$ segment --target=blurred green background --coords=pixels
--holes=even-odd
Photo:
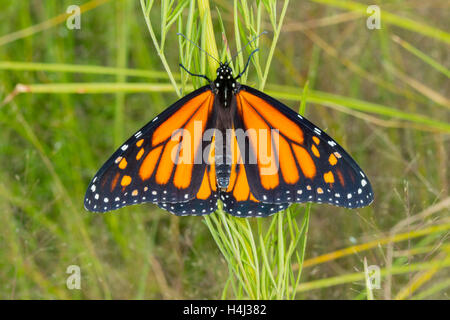
[[[175,217],[151,205],[140,205],[105,214],[87,213],[83,207],[84,192],[90,179],[121,142],[177,99],[150,38],[138,0],[28,0],[22,1],[0,0],[0,162],[0,299],[66,299],[219,298],[228,276],[228,268],[201,217]],[[365,170],[373,185],[376,200],[369,208],[352,210],[317,204],[312,206],[305,262],[297,299],[366,299],[364,264],[379,266],[382,275],[380,288],[373,291],[375,299],[447,299],[450,291],[449,198],[450,60],[450,3],[444,0],[424,1],[365,1],[313,0],[290,2],[267,81],[266,91],[298,110],[302,89],[308,79],[310,93],[305,115],[341,143]],[[217,0],[210,3],[219,49],[223,47],[217,19],[219,11],[226,29],[233,21],[233,2]],[[174,26],[165,41],[165,55],[172,70],[178,73],[178,40]],[[68,29],[64,13],[70,5],[82,6],[81,29]],[[366,8],[370,3],[381,6],[381,29],[368,30]],[[81,267],[81,290],[70,290],[66,287],[67,269],[71,264]],[[268,46],[263,37],[260,45],[262,58],[267,57]],[[156,25],[160,17],[157,9],[151,13]],[[262,24],[271,32],[269,20],[264,15]],[[253,85],[255,78],[251,72],[246,84]],[[123,86],[123,82],[138,83],[135,87]],[[233,39],[231,26],[226,35]]]

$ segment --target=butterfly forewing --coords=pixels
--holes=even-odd
[[[241,150],[247,150],[248,155],[245,167],[249,182],[250,189],[256,199],[264,203],[322,202],[350,208],[363,207],[372,202],[373,194],[371,186],[363,172],[352,158],[332,139],[324,132],[280,102],[255,89],[245,86],[241,86],[241,90],[237,94],[237,116],[235,120],[235,127],[240,128],[244,131],[253,130],[255,134],[247,134],[248,138],[241,140],[239,144]],[[252,156],[256,161],[250,163]]]
[[[203,133],[212,123],[214,96],[208,85],[195,91],[181,99],[145,126],[125,142],[102,167],[90,183],[85,198],[85,208],[91,211],[102,212],[120,208],[124,206],[143,202],[164,203],[187,203],[182,206],[192,211],[187,202],[195,199],[203,180],[204,173],[206,169],[206,163],[201,160],[203,153],[201,140]],[[181,210],[173,210],[177,213]]]

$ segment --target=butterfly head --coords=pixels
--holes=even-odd
[[[222,62],[221,64],[217,70],[216,72],[217,76],[216,81],[223,82],[228,80],[229,81],[233,81],[233,72],[231,68],[232,67],[229,67],[228,63],[223,64]]]
[[[226,90],[227,91],[233,91],[237,88],[236,82],[236,78],[233,77],[233,72],[232,68],[227,64],[229,63],[221,63],[219,67],[216,72],[216,78],[214,81],[214,86],[216,90],[222,91]]]

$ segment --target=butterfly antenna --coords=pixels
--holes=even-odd
[[[178,36],[181,36],[194,45],[200,50],[206,54],[206,55],[210,57],[218,63],[219,63],[219,65],[221,64],[219,60],[211,55],[206,51],[199,46],[194,42],[188,38],[183,34],[181,33],[177,33]]]
[[[259,35],[256,36],[251,40],[233,56],[230,60],[230,62],[237,56],[252,43],[255,41],[264,34],[265,34],[269,33],[266,31],[261,32]],[[253,54],[255,51],[252,52],[252,53]]]
[[[195,74],[191,72],[185,67],[180,62],[179,66],[185,70],[189,75],[203,78],[207,80],[208,82],[212,82],[206,75],[196,74]]]
[[[250,55],[244,68],[242,72],[241,71],[235,79],[236,80],[240,78],[245,72],[248,67],[252,57],[254,53],[255,53],[260,50],[259,49],[258,47],[257,49],[253,50]]]

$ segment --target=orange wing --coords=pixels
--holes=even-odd
[[[288,207],[289,203],[272,204],[264,203],[256,199],[251,190],[244,165],[243,158],[238,145],[238,141],[235,130],[232,130],[230,147],[231,146],[231,156],[232,161],[231,166],[231,171],[229,184],[227,190],[220,192],[220,199],[222,200],[225,211],[231,214],[239,217],[266,216],[273,214]]]
[[[198,172],[200,177],[202,177],[201,184],[194,198],[186,202],[176,202],[172,203],[162,202],[157,202],[158,206],[170,212],[180,216],[191,215],[207,215],[217,210],[218,191],[216,186],[215,163],[215,145],[214,134],[209,145],[207,145],[203,152],[208,155],[206,165],[203,170]]]
[[[211,192],[207,197],[205,177],[209,166],[202,160],[204,148],[201,147],[203,134],[213,123],[213,113],[214,95],[209,86],[204,86],[181,99],[146,125],[122,145],[103,166],[95,176],[90,184],[85,197],[85,208],[91,211],[102,212],[120,208],[127,205],[145,202],[153,202],[176,214],[185,214],[188,210],[193,214],[192,210],[204,210],[196,203],[188,203],[194,199],[211,202],[212,197],[218,197]],[[177,203],[176,207],[170,203]]]
[[[237,138],[240,151],[245,150],[244,168],[248,179],[248,186],[251,193],[256,199],[264,203],[279,204],[298,202],[323,202],[353,208],[368,205],[373,199],[372,189],[365,175],[353,159],[332,139],[324,132],[280,102],[259,91],[242,85],[240,90],[236,95],[237,115],[235,119],[235,125],[236,131],[241,130],[242,138]]]

